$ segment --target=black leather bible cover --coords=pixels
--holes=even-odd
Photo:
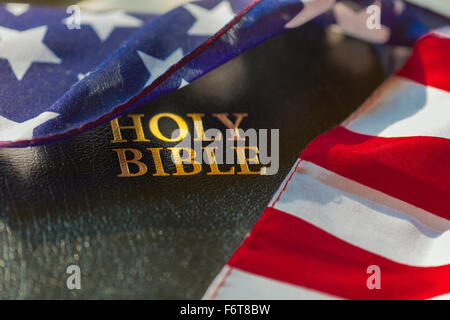
[[[19,149],[0,149],[0,298],[200,298],[211,281],[251,229],[301,151],[311,139],[338,124],[363,102],[385,77],[372,46],[359,41],[327,34],[322,28],[309,24],[266,42],[185,87],[118,119],[119,126],[132,126],[134,116],[142,126],[142,142],[133,129],[120,129],[121,137],[114,137],[110,122],[68,139],[42,146]],[[156,116],[161,117],[157,128],[166,137],[175,128],[174,115],[189,128],[190,134],[195,137],[194,119],[206,130],[210,127],[225,131],[228,118],[233,124],[238,117],[242,129],[279,129],[279,171],[273,175],[246,174],[239,165],[222,166],[219,170],[232,172],[226,175],[212,174],[209,164],[201,164],[200,172],[189,175],[178,174],[169,150],[177,143],[160,140],[149,127],[149,121]],[[66,285],[68,265],[78,265],[81,271],[81,290],[69,290]],[[120,154],[130,159],[140,157],[141,167],[128,162],[130,174],[141,172],[139,176],[125,176],[120,165]],[[185,172],[195,170],[187,164]],[[256,171],[261,168],[255,165],[249,169]]]

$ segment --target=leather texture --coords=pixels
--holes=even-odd
[[[149,147],[163,147],[174,146],[152,138],[150,142],[113,144],[111,128],[108,123],[82,134],[47,145],[29,148],[0,150],[0,299],[21,299],[88,298],[198,299],[253,226],[301,151],[313,138],[337,125],[359,106],[382,81],[384,74],[373,49],[369,45],[349,38],[333,39],[320,28],[313,25],[306,25],[269,41],[233,60],[189,85],[133,112],[144,114],[145,122],[156,113],[171,112],[184,118],[192,132],[193,126],[186,113],[204,113],[204,128],[223,128],[223,124],[210,115],[216,112],[249,113],[240,126],[244,129],[280,128],[280,171],[274,176],[249,175],[207,176],[205,168],[199,175],[158,177],[148,174],[133,178],[117,178],[120,169],[114,148],[135,148],[142,151]],[[68,290],[66,267],[74,263],[81,268],[81,290]],[[164,165],[173,166],[168,158],[163,158]],[[148,126],[144,125],[145,134],[150,137]],[[124,134],[124,138],[132,138],[133,134]]]

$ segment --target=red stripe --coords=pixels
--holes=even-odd
[[[436,137],[399,137],[393,138],[375,137],[356,133],[342,127],[338,127],[313,140],[303,152],[301,158],[309,161],[336,173],[426,210],[430,212],[450,220],[450,140]]]
[[[450,265],[435,267],[415,267],[399,264],[354,246],[327,233],[300,219],[272,208],[268,207],[250,235],[229,261],[229,265],[255,274],[328,293],[340,297],[351,299],[425,299],[450,292]],[[366,268],[371,265],[378,265],[381,270],[381,290],[369,290],[366,283],[369,276]]]
[[[443,90],[450,91],[450,38],[442,38],[433,34],[428,34],[416,42],[412,55],[404,66],[397,74],[425,85],[432,86]]]

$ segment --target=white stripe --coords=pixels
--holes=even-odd
[[[226,300],[230,299],[234,300],[247,299],[258,300],[262,299],[277,300],[323,300],[338,299],[338,298],[317,291],[294,285],[246,272],[236,268],[231,268],[226,265],[219,275],[223,278],[216,278],[222,281],[220,287],[217,287],[217,282],[214,282],[203,298],[208,299]],[[224,273],[227,276],[223,279]],[[214,296],[210,295],[215,292]]]
[[[450,139],[450,93],[433,87],[423,85],[399,76],[393,76],[388,80],[347,120],[342,124],[348,129],[363,134],[384,137],[429,136],[440,137]]]
[[[450,26],[445,26],[437,29],[432,30],[431,33],[439,37],[444,38],[450,38]]]
[[[429,299],[430,300],[450,300],[450,293],[449,293],[447,294],[446,294],[434,297]]]
[[[366,250],[402,264],[417,266],[436,266],[450,264],[450,221],[434,215],[411,205],[336,174],[306,161],[302,161],[296,172],[281,197],[274,207],[279,210],[291,214],[308,222],[341,239]]]
[[[300,161],[298,158],[297,160],[294,164],[290,170],[288,174],[283,181],[279,187],[277,191],[272,198],[268,205],[268,207],[272,207],[274,203],[278,198],[283,189],[289,180],[292,174],[294,174],[294,172]]]
[[[202,298],[202,300],[211,300],[215,298],[217,294],[223,283],[225,283],[227,277],[231,271],[231,267],[227,265],[225,265],[221,270],[217,276],[215,278],[210,285]]]
[[[406,215],[425,227],[439,233],[442,233],[450,230],[450,221],[434,214],[381,192],[347,178],[341,176],[331,171],[325,169],[313,163],[303,160],[302,165],[298,167],[298,172],[309,176],[329,186],[349,194],[355,195],[359,198],[365,199],[389,208]]]

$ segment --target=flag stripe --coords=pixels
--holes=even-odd
[[[229,261],[229,265],[251,273],[296,285],[324,292],[339,297],[353,299],[425,299],[438,296],[450,292],[450,265],[435,267],[414,267],[397,263],[347,243],[308,223],[291,215],[272,208],[267,208],[261,219],[256,225],[253,231]],[[372,265],[379,265],[381,272],[381,290],[370,290],[367,286],[368,275],[367,268]]]
[[[450,93],[446,91],[431,87],[427,87],[413,81],[400,77],[393,76],[382,85],[348,120],[343,123],[343,126],[352,131],[368,135],[384,137],[429,136],[440,137],[450,139]]]
[[[342,191],[392,209],[396,211],[401,212],[409,217],[413,218],[428,228],[436,231],[437,232],[444,232],[450,229],[450,220],[441,217],[426,211],[413,205],[390,196],[384,193],[366,186],[355,181],[348,179],[305,160],[299,161],[303,165],[298,169],[299,173],[305,174],[329,186],[333,187]]]
[[[427,34],[417,41],[414,47],[413,53],[404,66],[396,73],[399,75],[428,86],[432,86],[443,90],[450,91],[450,59],[448,59],[448,54],[450,51],[450,33],[449,29],[441,29],[441,31]]]
[[[302,161],[296,172],[278,201],[274,204],[274,208],[302,219],[323,230],[354,245],[399,263],[417,266],[436,266],[450,264],[450,221],[440,218],[350,180],[340,176],[306,161]]]
[[[448,294],[446,294],[431,298],[431,300],[450,300],[450,293]]]
[[[292,178],[300,163],[301,162],[298,158],[290,170],[288,174],[283,181],[279,187],[277,191],[272,198],[268,205],[270,207],[274,205],[274,203],[278,201],[282,193],[283,193],[289,182]]]
[[[246,299],[258,300],[259,299],[272,299],[277,300],[282,299],[287,300],[298,299],[333,300],[338,298],[330,295],[324,294],[320,292],[302,287],[293,285],[283,282],[252,274],[236,268],[225,266],[219,274],[215,283],[205,294],[203,299],[217,299],[222,300],[229,299],[233,300]]]
[[[449,139],[430,137],[410,137],[390,138],[376,137],[355,133],[343,127],[338,127],[321,136],[311,142],[301,155],[302,159],[312,162],[326,169],[414,205],[444,218],[450,219],[449,205],[450,193],[450,144]]]

